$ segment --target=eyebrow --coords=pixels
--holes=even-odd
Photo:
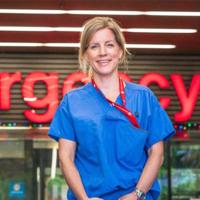
[[[105,41],[105,43],[114,42],[116,41],[114,40],[107,40],[109,41]],[[90,43],[90,45],[99,44],[99,42],[93,42],[95,43]]]

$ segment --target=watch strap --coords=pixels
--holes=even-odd
[[[137,196],[137,200],[145,200],[146,198],[146,193],[137,188],[135,188],[134,191],[135,192]]]

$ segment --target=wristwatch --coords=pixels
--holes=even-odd
[[[146,198],[146,193],[145,193],[139,189],[137,188],[135,188],[134,191],[135,192],[137,196],[137,200],[145,200]]]

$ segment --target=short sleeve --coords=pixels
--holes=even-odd
[[[68,101],[67,95],[65,95],[58,108],[50,125],[50,129],[49,130],[48,135],[57,141],[61,138],[67,139],[69,140],[76,141],[75,132],[73,126],[73,121],[69,110]]]
[[[147,148],[149,148],[154,144],[160,141],[165,141],[167,140],[175,134],[175,131],[171,121],[168,115],[164,109],[162,108],[155,95],[151,92],[150,103],[150,114],[148,122],[148,128],[147,126],[148,134],[149,134],[147,140]]]

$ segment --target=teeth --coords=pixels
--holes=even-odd
[[[108,63],[110,61],[104,60],[100,61],[97,62],[101,63]]]

